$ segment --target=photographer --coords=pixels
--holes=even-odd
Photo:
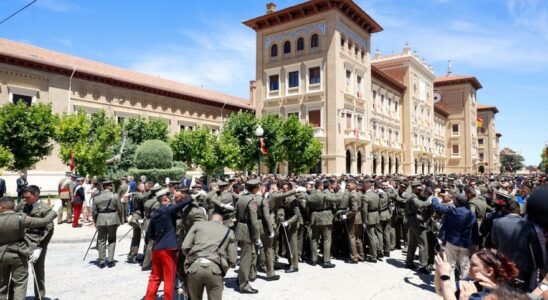
[[[444,202],[452,201],[455,206],[445,205],[441,205],[436,197],[432,198],[432,206],[435,212],[446,214],[442,226],[443,234],[439,234],[444,237],[444,242],[446,242],[445,251],[450,268],[451,281],[455,282],[454,274],[455,268],[458,263],[460,274],[466,274],[470,267],[470,262],[469,257],[475,245],[476,247],[478,240],[478,230],[476,218],[474,214],[467,207],[468,201],[463,195],[459,194],[452,196],[448,194],[444,194]]]

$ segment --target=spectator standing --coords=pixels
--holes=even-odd
[[[88,174],[85,179],[83,185],[84,190],[84,194],[83,215],[83,222],[87,224],[91,223],[92,221],[91,211],[92,205],[91,201],[92,197],[92,189],[91,176]]]
[[[17,189],[17,195],[18,195],[17,199],[17,203],[20,203],[23,196],[24,189],[27,187],[28,183],[26,176],[26,175],[23,171],[22,173],[21,171],[19,179],[18,177],[16,181]]]
[[[73,191],[72,204],[72,206],[74,210],[73,216],[72,225],[73,228],[80,227],[79,222],[79,220],[81,213],[84,201],[85,201],[85,192],[83,184],[84,184],[84,179],[86,179],[82,177],[78,177],[76,181],[76,185]]]

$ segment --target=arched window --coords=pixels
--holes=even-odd
[[[273,57],[277,57],[278,53],[278,48],[277,44],[275,44],[271,46],[270,56]]]
[[[284,44],[283,51],[284,54],[289,54],[291,51],[291,45],[290,41],[286,41]]]
[[[297,42],[297,51],[300,51],[304,50],[304,37],[303,39],[302,37],[298,39]]]
[[[318,34],[313,34],[311,37],[311,48],[314,48],[319,47],[319,38]]]

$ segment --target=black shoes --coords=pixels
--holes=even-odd
[[[105,268],[106,264],[104,262],[100,262],[99,264],[99,268],[101,269]]]
[[[390,257],[390,252],[385,252],[383,253],[384,257]]]
[[[108,268],[113,268],[115,266],[115,262],[113,261],[111,261],[107,263]]]
[[[405,268],[408,269],[414,270],[418,268],[417,267],[415,264],[405,264]]]
[[[329,263],[325,263],[321,266],[324,268],[333,268],[337,265],[331,264],[333,263],[327,262]]]
[[[372,257],[368,257],[364,260],[367,262],[373,263],[377,263],[377,259]]]
[[[293,273],[298,272],[298,269],[296,268],[290,268],[286,270],[285,269],[285,273]]]
[[[144,271],[150,271],[151,269],[151,267],[142,267],[141,270]]]
[[[417,269],[417,272],[423,274],[430,274],[431,272],[431,270],[427,267],[419,267],[421,268]]]
[[[280,276],[278,275],[274,275],[270,277],[268,277],[264,280],[269,281],[275,281],[280,279]]]
[[[358,264],[358,261],[351,260],[347,260],[346,263],[349,264]]]
[[[257,294],[258,292],[258,290],[257,289],[249,288],[250,289],[241,290],[240,293],[243,294]]]
[[[317,264],[317,262],[313,261],[311,262],[310,263],[311,266],[316,266]]]
[[[249,281],[251,282],[253,282],[257,279],[255,278],[250,278]]]

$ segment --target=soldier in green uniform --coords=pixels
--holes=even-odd
[[[156,193],[162,189],[157,183],[150,190],[150,194],[148,199],[144,203],[144,212],[143,229],[145,233],[148,229],[152,215],[155,210],[159,208],[160,204],[156,197]],[[141,268],[142,271],[147,271],[151,270],[152,256],[152,250],[154,246],[154,241],[145,237],[144,257]]]
[[[347,189],[346,191],[349,195],[349,210],[347,214],[341,214],[341,221],[346,223],[345,228],[348,228],[348,235],[350,254],[350,258],[349,263],[358,263],[358,261],[364,261],[364,253],[362,241],[363,232],[362,221],[362,203],[361,198],[356,189],[356,182],[352,180],[347,183]]]
[[[235,218],[234,205],[237,199],[232,191],[230,191],[228,183],[221,181],[217,181],[218,191],[209,198],[209,209],[211,213],[215,213],[219,214],[223,216],[223,221],[224,225],[234,230],[235,222]]]
[[[381,241],[378,236],[378,232],[380,232],[380,217],[379,213],[380,203],[380,196],[374,191],[373,184],[374,180],[370,180],[363,184],[362,191],[362,199],[363,207],[362,209],[365,221],[369,247],[369,255],[365,261],[375,263],[383,258],[378,256],[378,252],[382,246]]]
[[[123,208],[117,194],[113,193],[113,183],[109,180],[103,181],[103,189],[101,193],[94,198],[92,213],[93,218],[97,228],[97,242],[99,254],[99,268],[105,268],[105,261],[107,242],[108,240],[108,253],[107,264],[109,268],[114,267],[114,255],[116,243],[116,232],[121,222]]]
[[[223,284],[223,279],[228,269],[236,264],[237,257],[234,233],[225,226],[222,225],[223,220],[222,216],[214,213],[211,217],[211,221],[198,222],[193,225],[186,236],[182,244],[182,251],[187,257],[185,267],[188,274],[188,278],[189,294],[191,299],[202,299],[204,289],[207,291],[208,299],[213,300],[218,300],[222,299]]]
[[[148,183],[140,184],[138,188],[139,192],[133,198],[133,212],[130,218],[128,223],[132,228],[132,238],[127,260],[128,263],[136,263],[138,253],[142,237],[142,231],[141,226],[143,222],[144,214],[144,205],[145,201],[149,198],[151,193],[150,189],[153,185],[152,181]]]
[[[53,234],[54,228],[53,222],[48,222],[47,225],[39,228],[29,229],[26,232],[26,237],[29,241],[29,246],[33,249],[40,248],[41,250],[38,259],[34,261],[34,270],[36,277],[37,284],[34,284],[34,291],[35,297],[43,299],[45,296],[45,259],[47,252],[47,247]],[[26,187],[23,192],[24,202],[20,202],[14,211],[18,212],[22,212],[31,217],[38,218],[44,218],[50,213],[51,209],[47,204],[40,199],[40,189],[34,185]]]
[[[422,192],[423,188],[421,182],[417,180],[411,182],[412,193],[411,193],[403,197],[407,198],[406,205],[406,216],[408,221],[409,233],[408,250],[405,265],[406,268],[415,269],[416,267],[413,262],[414,261],[414,257],[417,247],[419,248],[419,260],[420,266],[419,271],[423,273],[429,273],[427,268],[428,258],[428,251],[425,220],[423,218],[420,210],[431,205],[431,202],[424,201],[420,200],[418,195]]]
[[[258,258],[258,265],[264,264],[264,268],[266,272],[266,281],[272,281],[277,280],[281,277],[275,274],[274,269],[274,263],[275,255],[273,246],[273,242],[276,235],[274,216],[270,212],[270,197],[266,198],[262,197],[257,197],[259,202],[259,206],[257,214],[260,228],[260,238],[263,245],[263,251],[260,251]]]
[[[177,239],[179,244],[181,244],[193,225],[198,222],[207,220],[207,216],[205,211],[195,199],[191,199],[193,201],[177,214],[176,227]],[[185,257],[182,251],[180,252],[177,264],[177,277],[180,283],[178,289],[180,294],[184,293],[183,286],[188,287],[187,278],[184,267],[185,263]],[[188,188],[184,187],[177,190],[174,195],[175,203],[179,203],[190,197]]]
[[[258,293],[258,290],[252,288],[250,284],[250,277],[256,268],[256,251],[255,246],[262,249],[262,243],[260,239],[260,230],[257,216],[259,205],[255,196],[260,190],[260,182],[257,178],[246,181],[246,191],[241,195],[236,204],[236,209],[237,223],[236,227],[235,238],[239,243],[241,249],[240,258],[240,266],[238,274],[238,281],[240,293],[253,294]]]
[[[405,203],[407,199],[403,197],[403,194],[406,190],[408,186],[406,182],[399,182],[397,189],[394,196],[395,209],[393,213],[392,219],[392,223],[395,233],[395,249],[402,249],[402,239],[405,245],[407,241],[407,221],[405,211]],[[388,195],[391,195],[390,191]]]
[[[332,205],[338,203],[338,198],[333,194],[329,190],[331,183],[327,180],[323,182],[319,181],[315,182],[315,190],[310,194],[308,204],[310,208],[311,218],[311,227],[312,233],[310,249],[311,247],[311,263],[313,266],[317,264],[318,259],[317,255],[318,245],[321,237],[323,240],[323,268],[332,268],[336,266],[331,263],[331,245],[333,221],[334,217],[332,211]]]
[[[390,257],[390,233],[391,229],[390,222],[391,218],[390,205],[389,194],[387,193],[388,189],[388,182],[377,182],[377,192],[379,195],[380,202],[379,206],[380,226],[376,228],[381,230],[377,232],[377,236],[379,239],[379,256]]]
[[[281,222],[282,229],[287,238],[289,254],[288,258],[290,265],[289,269],[284,270],[287,273],[291,273],[298,272],[298,265],[299,261],[298,250],[298,231],[300,224],[300,204],[299,195],[295,194],[286,198],[284,201],[284,211],[285,221]],[[283,190],[287,191],[292,189],[292,183],[287,182],[283,184]]]
[[[342,216],[347,214],[349,209],[350,203],[350,199],[351,193],[348,188],[348,183],[347,183],[345,192],[339,191],[338,199],[340,199],[337,205],[336,210],[334,217],[333,229],[332,248],[331,252],[335,255],[341,256],[343,257],[347,255],[351,252],[349,248],[350,243],[348,230],[346,229],[350,226],[348,221],[342,219]],[[361,203],[360,206],[361,209]]]
[[[39,229],[45,227],[56,218],[58,209],[62,208],[62,201],[58,199],[53,207],[44,218],[36,218],[28,216],[23,213],[14,211],[15,201],[9,197],[0,197],[0,299],[25,299],[27,289],[28,271],[28,262],[30,257],[33,264],[40,255],[41,250],[39,247],[32,249],[25,237],[25,229]]]

